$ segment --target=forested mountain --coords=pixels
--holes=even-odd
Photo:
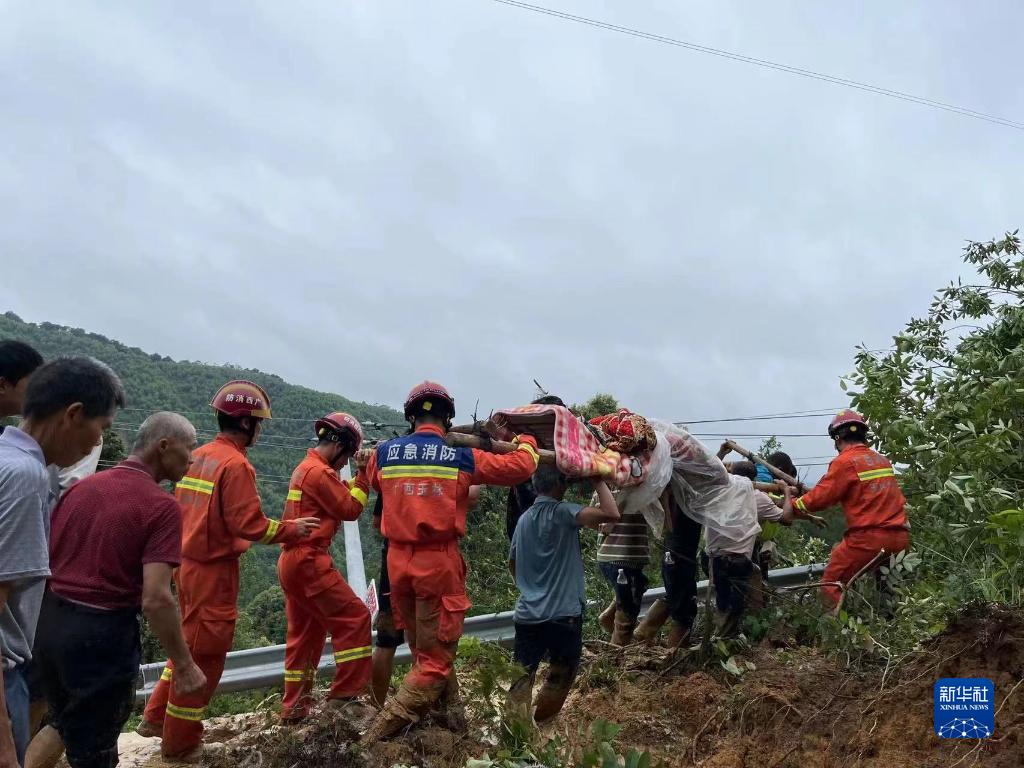
[[[290,474],[312,442],[312,421],[317,417],[337,409],[350,412],[365,424],[368,436],[390,436],[403,422],[401,414],[388,407],[356,402],[342,396],[292,385],[275,375],[233,366],[181,361],[143,351],[95,333],[48,323],[29,323],[10,312],[0,316],[0,339],[15,338],[31,344],[48,359],[60,355],[88,355],[106,363],[118,373],[127,389],[128,405],[116,418],[114,429],[128,447],[137,428],[146,415],[158,410],[172,410],[185,414],[198,429],[200,443],[210,441],[216,432],[216,421],[208,402],[222,384],[237,377],[252,380],[265,388],[271,399],[274,418],[268,422],[258,443],[250,452],[266,514],[278,518],[282,513]],[[267,639],[283,643],[285,623],[282,600],[276,574],[277,547],[254,546],[243,561],[241,608],[251,621],[243,621],[237,644],[247,645]],[[379,563],[379,546],[368,514],[361,521],[368,578],[375,574]],[[343,568],[344,558],[339,536],[335,546],[335,561]],[[390,425],[386,427],[368,427],[369,423]]]

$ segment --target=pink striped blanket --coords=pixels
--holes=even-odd
[[[567,476],[576,478],[599,477],[619,488],[635,486],[644,482],[651,453],[647,452],[632,456],[614,451],[605,447],[583,422],[566,407],[554,405],[529,405],[496,412],[492,417],[493,421],[506,431],[499,437],[506,439],[521,432],[527,432],[537,437],[540,447],[554,450],[558,468]]]

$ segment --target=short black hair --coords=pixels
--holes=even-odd
[[[539,494],[547,494],[558,486],[565,486],[567,483],[567,477],[554,465],[539,465],[536,470],[532,478],[532,483],[535,491]]]
[[[531,404],[536,405],[550,405],[565,406],[564,401],[559,397],[555,395],[543,395],[533,400]]]
[[[82,402],[87,419],[112,415],[117,408],[125,406],[125,394],[123,386],[117,375],[107,365],[88,357],[61,357],[43,365],[32,374],[26,393],[23,406],[23,417],[30,419],[45,419],[75,403]]]
[[[866,428],[861,425],[853,424],[847,424],[835,430],[834,437],[842,441],[868,444],[868,432]]]
[[[236,417],[228,415],[218,411],[216,415],[219,430],[222,432],[236,432],[245,433],[246,431],[241,424],[241,417]]]
[[[767,463],[795,478],[798,477],[798,472],[790,456],[786,453],[781,451],[777,451],[766,457]]]
[[[340,445],[345,452],[355,453],[355,440],[348,434],[339,434],[330,430],[322,437],[318,437],[318,446],[330,445],[335,444]]]
[[[0,344],[0,377],[12,385],[17,385],[22,379],[31,374],[43,365],[43,359],[39,352],[26,343],[15,340],[2,340]]]
[[[736,475],[746,477],[753,481],[757,479],[757,468],[751,461],[741,461],[739,462],[735,462],[730,465],[730,473]]]

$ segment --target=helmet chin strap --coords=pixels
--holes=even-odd
[[[330,464],[333,470],[339,471],[346,462],[340,461],[346,452],[345,449],[340,442],[338,442],[333,444],[337,450]]]
[[[247,417],[249,421],[249,426],[246,432],[247,438],[246,447],[252,447],[255,441],[258,422],[256,418],[249,416],[251,417]]]

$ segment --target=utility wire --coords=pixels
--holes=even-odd
[[[1024,123],[904,92],[768,60],[758,58],[643,31],[516,0],[492,0],[502,4],[524,10],[669,45],[828,83],[868,92],[937,109],[1019,130],[1024,130]]]
[[[791,413],[713,419],[680,420],[673,423],[679,426],[690,424],[701,424],[752,421],[797,419],[821,417],[834,415],[840,408],[820,409],[812,411],[795,412]]]

